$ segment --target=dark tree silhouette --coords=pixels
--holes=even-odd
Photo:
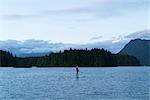
[[[26,57],[24,58],[13,56],[13,54],[9,52],[0,50],[0,66],[3,67],[11,67],[9,66],[18,67],[30,67],[34,66],[41,67],[53,67],[51,66],[59,67],[64,66],[68,67],[77,66],[77,65],[81,67],[93,67],[91,66],[104,67],[120,66],[135,65],[140,65],[139,61],[134,57],[126,55],[113,54],[109,51],[102,49],[104,48],[100,49],[94,48],[90,50],[86,49],[74,49],[74,51],[71,47],[69,50],[64,50],[62,53],[62,51],[55,53],[50,53],[49,55],[38,57]]]

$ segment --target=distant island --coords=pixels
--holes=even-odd
[[[15,56],[11,53],[7,51],[0,50],[0,67],[17,67],[15,68],[22,67],[30,67],[34,66],[39,67],[70,67],[77,66],[77,65],[81,67],[106,67],[125,66],[138,66],[143,65],[143,62],[144,61],[138,58],[140,57],[138,56],[143,54],[143,50],[142,52],[143,48],[145,51],[144,50],[145,55],[148,55],[148,57],[144,59],[149,59],[149,55],[145,53],[149,53],[149,49],[146,46],[150,47],[149,46],[150,41],[142,42],[146,40],[143,40],[137,39],[129,42],[119,53],[115,54],[111,53],[111,52],[104,49],[95,48],[88,50],[87,48],[83,49],[74,49],[70,48],[69,50],[60,51],[55,53],[51,53],[47,55],[38,57],[17,57]],[[149,65],[149,61],[145,60],[148,63],[144,63],[144,65]],[[148,45],[144,44],[147,43]],[[140,47],[140,48],[137,47],[141,46]],[[144,55],[143,57],[145,57]],[[137,53],[139,54],[136,54]],[[141,57],[143,56],[140,56]]]

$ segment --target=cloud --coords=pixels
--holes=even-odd
[[[53,16],[62,17],[58,15],[70,15],[75,14],[73,15],[78,14],[76,15],[83,14],[81,15],[86,14],[88,14],[93,12],[91,9],[87,8],[82,8],[78,7],[76,8],[63,9],[55,10],[47,10],[39,11],[38,13],[34,13],[29,15],[25,14],[12,14],[2,15],[1,14],[0,19],[5,20],[20,20],[24,19],[39,18]]]
[[[145,30],[132,33],[125,36],[125,38],[134,39],[135,38],[146,39],[150,39],[150,29],[145,29]]]
[[[84,8],[80,7],[75,8],[64,9],[56,10],[46,10],[41,13],[42,14],[47,15],[60,14],[79,14],[82,13],[80,14],[89,13],[91,12],[91,9],[84,7],[86,8],[82,7]]]
[[[120,51],[124,46],[125,44],[129,42],[129,40],[122,40],[117,42],[113,42],[116,40],[111,39],[109,40],[108,40],[97,42],[87,44],[83,45],[80,45],[79,48],[84,48],[82,49],[89,48],[89,49],[96,48],[103,48],[108,50],[114,53],[116,53]]]
[[[107,40],[107,41],[91,43],[82,45],[83,44],[77,45],[79,44],[72,44],[56,43],[52,43],[48,41],[38,40],[31,39],[29,40],[22,41],[8,40],[4,41],[0,41],[0,49],[2,50],[6,50],[11,52],[19,56],[20,55],[24,54],[37,53],[42,53],[53,52],[57,52],[61,50],[63,51],[63,50],[72,48],[75,49],[75,48],[78,49],[82,49],[89,48],[87,49],[98,48],[103,48],[109,50],[113,52],[116,52],[123,46],[120,41],[120,43],[113,43],[112,40]]]
[[[121,35],[113,37],[112,38],[112,39],[107,40],[99,42],[92,43],[80,46],[83,48],[103,48],[108,50],[114,53],[116,53],[120,51],[130,40],[137,39],[137,38],[150,40],[150,29],[144,29],[146,30],[139,31],[132,33],[131,33],[127,35]],[[96,39],[97,37],[99,41],[99,39],[97,36]],[[102,38],[101,35],[100,38]]]
[[[79,16],[84,15],[91,16],[97,18],[109,18],[119,16],[125,15],[127,13],[131,12],[131,14],[132,14],[138,10],[143,9],[145,10],[146,9],[150,6],[150,2],[146,0],[142,1],[132,0],[133,1],[127,0],[128,1],[112,0],[114,1],[110,0],[106,0],[105,2],[99,1],[101,2],[97,1],[97,2],[90,5],[89,5],[82,7],[77,7],[65,9],[52,10],[48,10],[42,11],[41,15],[45,16],[52,15],[63,15],[61,14],[68,15],[73,15],[71,14],[81,15]]]
[[[123,15],[127,13],[131,12],[131,15],[132,14],[138,10],[139,11],[141,9],[148,10],[148,9],[150,5],[150,1],[148,0],[143,0],[139,1],[135,0],[126,0],[122,1],[118,0],[97,0],[96,4],[94,1],[92,4],[84,6],[85,7],[81,6],[82,7],[76,6],[77,7],[68,8],[54,9],[53,10],[49,8],[42,10],[39,9],[36,13],[32,13],[31,15],[19,14],[12,14],[4,15],[0,16],[1,19],[8,20],[16,20],[20,19],[35,18],[45,17],[52,16],[62,17],[58,15],[76,15],[80,16],[82,15],[91,16],[97,18],[111,18],[111,17]],[[80,17],[83,19],[85,18]]]
[[[94,37],[93,37],[89,40],[98,40],[102,38],[104,36],[96,36]]]
[[[27,18],[30,17],[25,15],[19,14],[9,14],[11,15],[6,15],[0,16],[1,19],[8,20],[18,20]]]
[[[17,55],[23,54],[34,53],[38,53],[53,52],[57,52],[57,51],[66,49],[72,47],[76,46],[72,44],[55,43],[50,43],[50,41],[38,40],[33,39],[29,39],[29,40],[22,41],[10,40],[0,41],[0,49],[2,50],[6,50],[11,52]]]
[[[47,10],[43,11],[43,14],[78,14],[82,13],[80,14],[91,13],[95,13],[103,15],[110,15],[110,13],[113,13],[111,14],[116,15],[116,13],[121,12],[125,10],[131,11],[132,10],[143,9],[149,7],[150,3],[149,5],[150,1],[146,0],[139,1],[135,0],[128,0],[124,1],[116,0],[100,0],[102,1],[98,1],[94,3],[94,1],[92,4],[80,7],[76,7],[72,8],[64,9],[51,10]]]
[[[82,49],[89,48],[87,49],[98,48],[103,48],[108,50],[114,53],[116,53],[120,51],[131,39],[135,39],[139,38],[144,39],[149,39],[150,41],[150,30],[148,29],[146,30],[140,31],[128,34],[128,35],[117,36],[114,38],[108,40],[95,42],[94,43],[82,44],[71,44],[57,43],[53,43],[50,41],[39,40],[31,39],[23,41],[10,40],[0,41],[0,49],[9,51],[17,55],[23,54],[34,53],[39,53],[54,52],[58,52],[58,51],[67,49],[72,48]],[[100,36],[96,37],[92,37],[95,39],[103,38],[101,37],[103,36]]]

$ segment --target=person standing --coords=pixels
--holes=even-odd
[[[76,77],[78,78],[79,69],[77,65],[76,68]]]
[[[79,69],[77,65],[76,67],[76,74],[80,73],[79,72]]]

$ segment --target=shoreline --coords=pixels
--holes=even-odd
[[[77,66],[49,66],[47,67],[48,66],[44,67],[36,67],[38,66],[30,67],[26,67],[22,66],[16,67],[11,66],[13,67],[0,67],[1,68],[75,68]],[[137,67],[150,67],[150,66],[107,66],[109,67],[103,66],[79,66],[79,68],[113,68],[126,67],[132,67],[130,68]]]

